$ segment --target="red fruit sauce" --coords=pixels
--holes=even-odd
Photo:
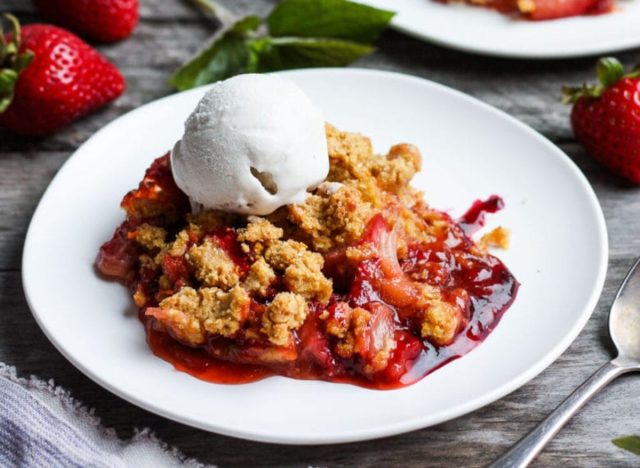
[[[495,213],[504,208],[504,202],[502,198],[496,195],[493,195],[485,200],[476,200],[472,205],[465,213],[462,217],[457,220],[458,224],[467,236],[471,236],[481,228],[484,226],[487,213]]]

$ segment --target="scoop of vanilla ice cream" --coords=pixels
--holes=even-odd
[[[177,185],[195,202],[207,208],[257,215],[269,214],[281,206],[303,202],[307,195],[307,189],[314,188],[327,177],[329,169],[329,160],[323,116],[301,89],[291,81],[275,75],[245,74],[215,84],[204,96],[186,122],[184,136],[176,143],[171,156],[172,171]]]

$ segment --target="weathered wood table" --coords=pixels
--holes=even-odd
[[[382,440],[335,446],[307,447],[276,446],[233,439],[204,432],[161,418],[131,405],[99,387],[68,363],[52,346],[33,320],[22,293],[20,268],[23,240],[32,212],[52,177],[72,152],[94,132],[119,115],[171,92],[166,82],[169,74],[195,51],[212,32],[214,25],[179,0],[142,0],[142,20],[132,39],[99,49],[123,70],[128,82],[128,91],[115,104],[51,137],[40,141],[15,137],[0,131],[0,361],[17,366],[21,375],[35,374],[46,379],[52,378],[97,412],[105,425],[115,427],[123,438],[131,435],[135,427],[150,427],[158,436],[193,457],[223,466],[329,466],[346,465],[369,466],[478,466],[485,465],[523,435],[611,355],[606,329],[608,307],[622,278],[640,251],[640,191],[597,167],[573,139],[568,120],[568,109],[559,103],[560,86],[592,79],[594,58],[558,61],[514,61],[473,56],[424,43],[394,32],[387,32],[382,38],[378,52],[357,64],[362,67],[399,71],[427,78],[469,93],[517,117],[555,142],[579,165],[595,188],[607,220],[611,245],[608,277],[603,295],[591,320],[570,349],[555,363],[526,386],[499,401],[473,413],[438,426]],[[640,377],[622,377],[601,394],[568,425],[536,462],[536,466],[638,466],[640,460],[613,446],[610,440],[617,436],[640,432]],[[239,13],[266,13],[277,0],[226,0],[226,4]],[[24,21],[37,21],[26,0],[1,0],[0,10],[12,10]],[[628,64],[640,63],[640,50],[617,55]],[[570,225],[548,227],[552,229],[570,229]]]

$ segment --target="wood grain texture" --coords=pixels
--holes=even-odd
[[[462,90],[517,117],[557,143],[578,164],[592,184],[603,207],[609,228],[611,257],[605,290],[592,319],[568,351],[537,378],[503,399],[469,415],[432,428],[377,441],[322,447],[290,447],[261,444],[214,435],[166,420],[131,405],[99,387],[76,370],[50,344],[31,317],[21,289],[20,270],[22,244],[31,215],[46,186],[69,155],[96,130],[123,113],[171,92],[166,81],[169,74],[204,42],[215,27],[181,0],[141,0],[141,22],[132,39],[99,49],[123,70],[128,82],[128,92],[114,104],[47,139],[37,141],[12,136],[0,130],[0,360],[17,366],[22,375],[32,374],[54,379],[95,410],[106,425],[114,427],[123,438],[132,434],[134,428],[149,426],[162,438],[191,456],[222,466],[395,466],[472,467],[485,465],[523,435],[611,355],[612,350],[606,334],[606,322],[609,305],[622,278],[640,251],[640,191],[599,168],[573,140],[568,121],[568,109],[557,102],[561,85],[591,80],[594,59],[528,62],[473,56],[426,44],[394,32],[385,33],[377,53],[361,61],[358,66],[396,71],[427,78]],[[638,459],[612,446],[610,438],[640,431],[640,378],[629,375],[616,382],[584,409],[552,443],[536,462],[535,466],[597,467],[638,465]],[[228,0],[223,3],[240,14],[251,12],[265,14],[276,0]],[[27,0],[0,0],[0,10],[12,10],[28,21],[38,20]],[[640,63],[640,50],[619,55],[626,63]]]

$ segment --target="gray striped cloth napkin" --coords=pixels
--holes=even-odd
[[[141,430],[129,441],[120,440],[113,429],[105,429],[93,413],[71,397],[68,391],[54,385],[52,381],[45,382],[34,377],[27,379],[17,377],[15,368],[0,363],[0,467],[116,467],[173,467],[177,466],[204,467],[201,463],[184,457],[177,449],[169,447],[158,439],[147,429]]]

